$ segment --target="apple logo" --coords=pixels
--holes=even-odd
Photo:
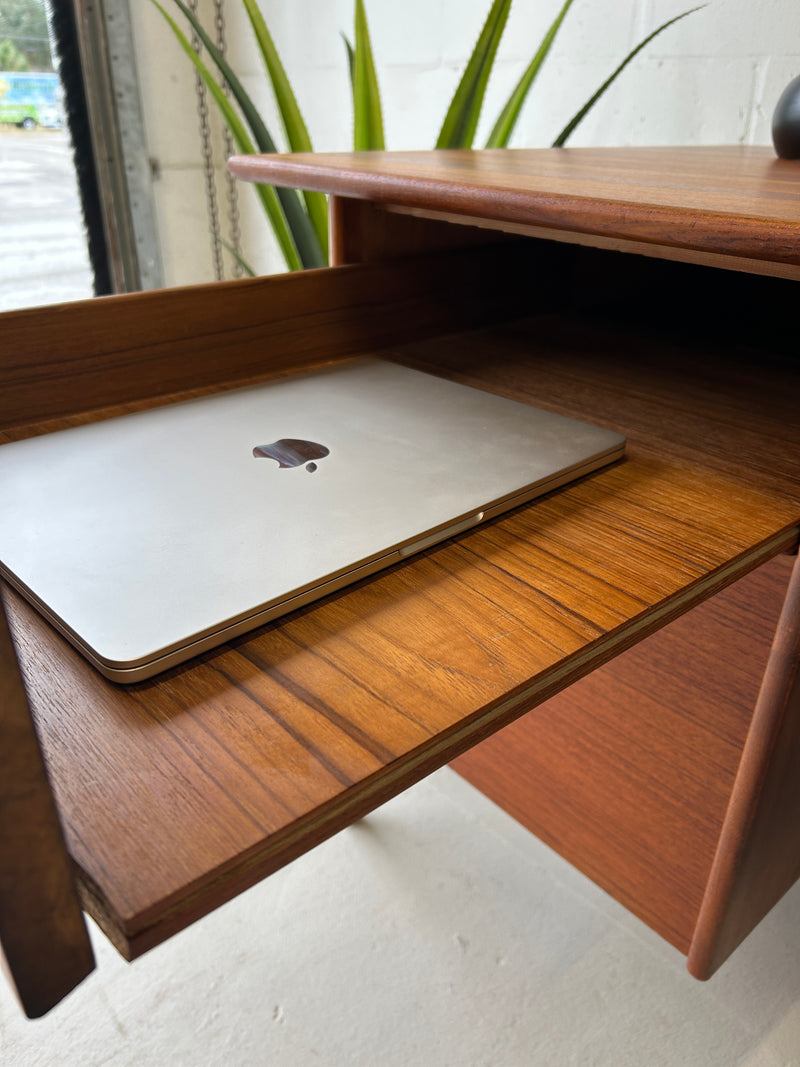
[[[297,439],[280,439],[272,443],[253,447],[253,456],[257,458],[263,457],[275,460],[281,468],[293,468],[306,464],[306,470],[313,473],[317,468],[317,464],[313,461],[329,455],[329,449],[325,446],[312,441]]]

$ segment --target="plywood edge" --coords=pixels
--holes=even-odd
[[[800,760],[800,560],[794,565],[775,639],[773,644],[723,826],[688,957],[687,968],[697,979],[709,978],[800,876],[800,838],[796,830],[800,819],[800,780],[797,770]]]

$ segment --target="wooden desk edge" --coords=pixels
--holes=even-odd
[[[449,161],[476,157],[476,153],[465,150],[436,150],[425,153],[309,153],[235,156],[228,160],[229,171],[242,180],[316,191],[339,197],[363,200],[379,206],[438,213],[472,226],[476,217],[488,226],[508,224],[536,227],[558,234],[580,234],[675,249],[680,259],[719,253],[731,259],[738,257],[774,264],[776,270],[800,266],[797,248],[798,222],[778,214],[770,216],[715,204],[714,197],[705,191],[706,205],[701,207],[689,194],[683,203],[662,202],[644,186],[637,186],[635,169],[609,194],[592,192],[591,182],[579,173],[575,188],[562,188],[549,177],[514,173],[508,181],[493,183],[474,178],[470,167],[448,166]],[[734,158],[749,159],[756,180],[767,181],[767,172],[785,161],[777,161],[771,152],[749,151],[741,146],[722,146],[717,150],[721,164]],[[540,149],[536,150],[499,150],[535,160],[551,154],[565,161],[587,159],[591,149]],[[654,150],[617,149],[610,150],[633,161]],[[685,149],[664,149],[672,157]]]

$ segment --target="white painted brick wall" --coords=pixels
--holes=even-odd
[[[796,0],[710,0],[706,7],[669,29],[638,56],[569,141],[575,145],[770,143],[770,116],[781,90],[800,70],[800,3]],[[172,285],[208,280],[211,273],[192,72],[165,24],[150,3],[132,5],[149,150],[162,176],[154,184],[167,282]],[[491,0],[366,0],[381,91],[388,148],[431,148],[450,98],[488,10]],[[636,43],[662,22],[691,6],[692,0],[576,0],[535,86],[511,143],[515,146],[545,146]],[[353,0],[262,0],[261,7],[288,70],[317,150],[346,149],[351,143],[351,111],[342,30],[352,37]],[[476,144],[482,144],[499,109],[559,9],[560,0],[515,0],[501,46]],[[229,57],[263,112],[276,139],[281,133],[249,28],[237,0],[225,0]],[[241,189],[246,256],[259,271],[281,270],[282,263],[249,189]],[[199,0],[207,27],[213,25],[213,0]]]

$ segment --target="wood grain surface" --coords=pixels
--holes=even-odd
[[[361,231],[334,237],[337,257],[371,262],[298,276],[105,301],[0,319],[0,423],[8,440],[80,419],[106,417],[132,402],[254,378],[347,355],[375,353],[620,430],[630,439],[626,460],[148,682],[122,689],[104,680],[17,596],[5,590],[10,623],[84,902],[125,955],[139,954],[776,556],[797,546],[800,523],[800,405],[792,283],[770,279],[767,297],[715,283],[684,264],[653,294],[649,260],[540,241],[440,254],[432,250],[475,237],[466,227],[450,235],[446,224],[334,203],[334,218],[360,220]],[[584,233],[667,246],[687,255],[733,256],[784,265],[798,264],[798,169],[759,149],[567,151],[250,158],[233,165],[239,173],[407,208],[535,225],[553,233]],[[698,848],[659,901],[639,911],[685,950],[688,915],[698,907],[710,846],[742,744],[741,721],[720,741],[722,719],[696,705],[690,723],[646,714],[650,733],[640,746],[631,735],[605,757],[698,775],[707,743],[719,759],[720,779],[703,799],[693,783]],[[612,889],[636,897],[643,851],[668,847],[663,817],[651,846],[644,842]],[[665,810],[677,806],[675,777],[659,773]],[[632,728],[611,713],[604,707],[609,732]],[[619,265],[634,260],[640,285]],[[637,772],[643,797],[650,771]]]
[[[94,958],[76,892],[71,861],[67,852],[60,824],[5,619],[0,604],[0,959],[28,1017],[39,1017],[48,1011],[94,969]]]
[[[709,977],[798,876],[800,853],[796,838],[798,741],[796,695],[786,705],[762,693],[757,714],[761,744],[749,758],[751,781],[736,786],[747,796],[726,813],[791,564],[783,560],[772,565],[783,581],[776,583],[767,572],[745,585],[737,602],[732,591],[675,627],[685,644],[658,636],[564,694],[521,724],[462,758],[457,769],[686,953],[692,947],[690,966],[697,977]],[[792,287],[779,282],[777,304],[769,303],[775,285],[760,278],[739,316],[717,316],[728,301],[749,297],[745,279],[729,278],[717,293],[702,284],[695,300],[677,284],[674,268],[647,267],[640,292],[618,271],[610,275],[621,313],[627,300],[636,304],[624,337],[606,315],[554,315],[538,321],[536,344],[525,349],[525,322],[493,329],[493,360],[485,366],[480,331],[465,341],[455,359],[425,341],[414,346],[416,365],[466,375],[493,388],[527,388],[539,404],[573,415],[586,414],[591,404],[605,425],[625,429],[635,449],[688,466],[695,462],[751,484],[796,494],[800,476],[800,374],[791,337],[784,328],[792,303]],[[721,717],[739,732],[723,760],[712,741]],[[668,327],[660,326],[659,296],[665,289],[668,283],[673,311]],[[727,844],[716,862],[715,889],[705,886],[723,827]],[[603,285],[592,288],[590,306],[608,307]],[[688,784],[695,792],[682,814],[676,799]],[[750,347],[758,337],[775,341],[774,351]],[[687,714],[696,736],[684,747]],[[597,254],[589,265],[592,280],[603,257]],[[767,738],[776,753],[761,764]],[[758,832],[744,829],[758,809]],[[782,627],[787,631],[795,607],[789,606]],[[689,284],[703,281],[702,272],[692,272]],[[700,903],[705,911],[694,943]],[[778,688],[793,677],[784,668]]]
[[[15,425],[221,383],[239,384],[258,377],[346,357],[374,346],[462,327],[466,315],[473,324],[491,320],[521,304],[520,280],[527,275],[531,250],[521,244],[501,250],[457,251],[428,255],[413,262],[361,265],[125,295],[10,312],[0,315],[0,428]]]
[[[794,500],[800,493],[800,369],[795,358],[728,343],[696,346],[692,324],[673,316],[676,334],[654,333],[649,317],[639,329],[633,320],[622,331],[618,322],[599,315],[567,312],[521,319],[486,330],[475,330],[452,339],[422,341],[406,347],[400,355],[405,363],[586,420],[626,433],[637,454],[646,454],[655,460],[712,469],[751,486],[765,488]],[[747,325],[744,313],[740,327],[743,335]]]
[[[729,425],[731,405],[782,402],[781,382],[752,383],[734,363],[713,366],[714,390],[707,389],[708,367],[685,389],[689,415],[682,435],[674,434],[666,385],[675,351],[652,349],[644,379],[632,382],[630,362],[608,360],[601,390],[563,386],[596,360],[597,328],[573,328],[560,366],[554,367],[546,317],[394,348],[391,353],[490,388],[619,427],[631,435],[627,460],[469,534],[150,682],[122,689],[104,681],[27,607],[7,593],[28,690],[50,763],[72,855],[80,868],[85,902],[123,952],[135,956],[316,843],[761,562],[797,541],[800,506],[795,482],[774,493],[757,485],[774,449],[767,422],[755,422],[748,461],[758,473],[742,472],[740,428]]]
[[[684,953],[689,950],[792,565],[791,557],[781,555],[460,757],[453,765],[457,771]]]
[[[581,232],[666,246],[795,265],[800,264],[800,161],[777,160],[770,147],[724,147],[603,149],[587,148],[414,152],[327,153],[234,157],[228,164],[234,174],[247,180],[293,186],[404,207],[542,227],[563,232]]]

